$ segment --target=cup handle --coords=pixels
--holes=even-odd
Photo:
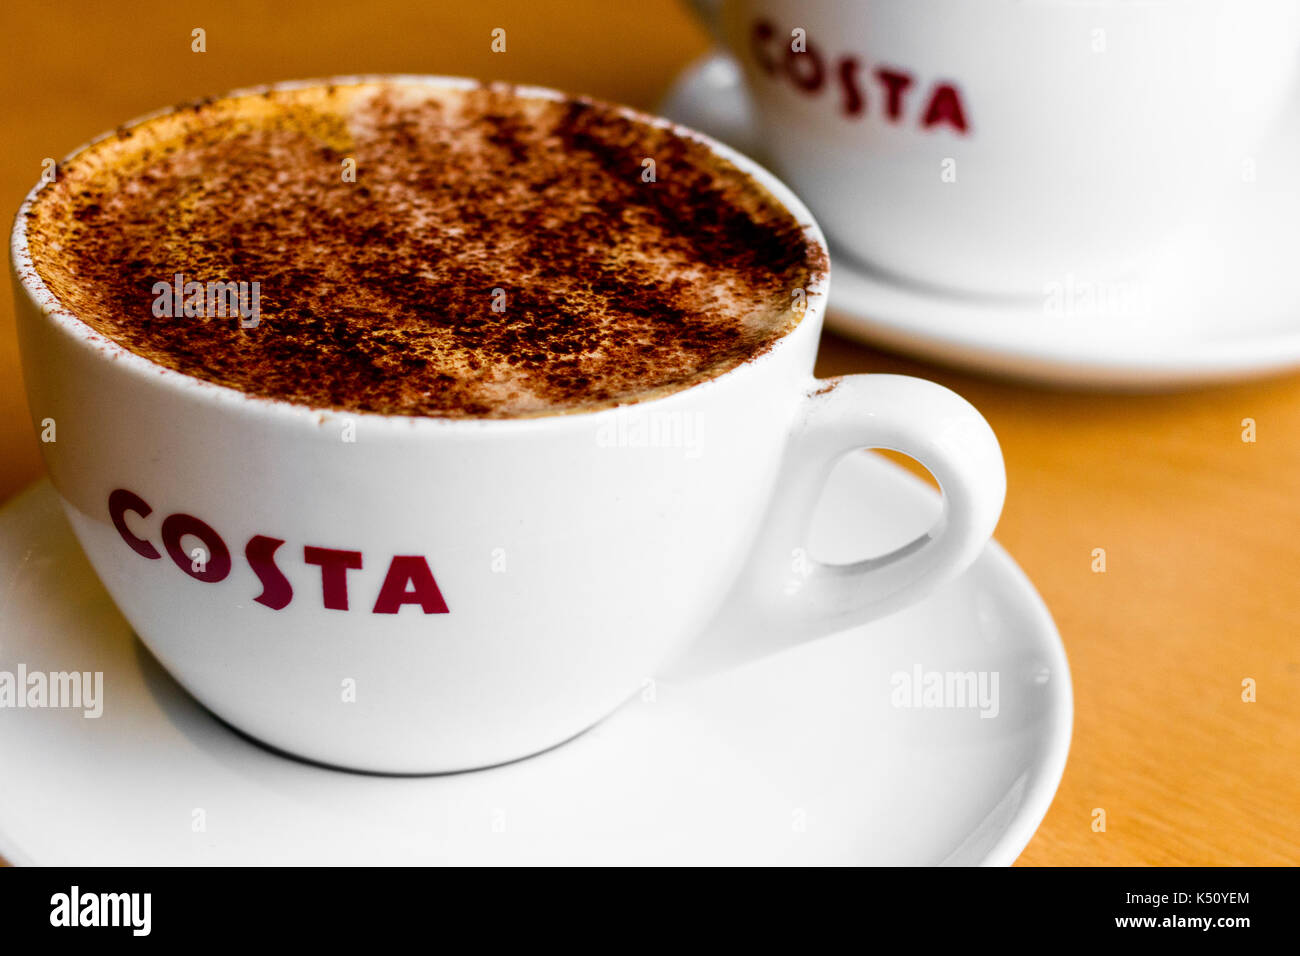
[[[774,495],[756,546],[728,604],[729,623],[712,640],[707,636],[689,653],[689,670],[726,668],[879,617],[915,601],[965,569],[979,555],[995,529],[1005,497],[1006,479],[1001,451],[991,427],[972,405],[949,389],[915,377],[871,374],[812,381],[798,409]],[[943,491],[943,514],[927,532],[888,554],[842,565],[824,564],[807,557],[806,538],[815,505],[834,466],[846,453],[867,448],[891,449],[912,456],[931,472]]]

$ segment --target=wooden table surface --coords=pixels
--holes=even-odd
[[[1095,394],[1034,388],[944,370],[826,336],[819,366],[821,374],[885,370],[920,375],[951,386],[983,410],[1002,442],[1009,474],[1007,503],[997,536],[1033,580],[1058,621],[1073,671],[1076,711],[1072,751],[1057,798],[1020,864],[1300,864],[1300,634],[1300,376],[1159,395]],[[156,2],[68,5],[9,0],[0,19],[0,101],[7,147],[0,151],[0,201],[11,212],[40,173],[43,157],[60,157],[83,140],[155,107],[271,80],[364,72],[444,73],[540,83],[651,108],[678,70],[707,48],[705,35],[674,0],[521,2]],[[0,292],[0,500],[11,496],[42,472],[21,389],[10,292]],[[491,52],[491,30],[506,28],[506,53]],[[191,52],[191,30],[206,30],[207,53]],[[1242,420],[1257,422],[1257,442],[1242,442]],[[1106,573],[1092,571],[1094,548],[1106,550]],[[1092,830],[1095,808],[1106,810],[1106,832]],[[1247,677],[1258,687],[1255,703],[1241,700]]]

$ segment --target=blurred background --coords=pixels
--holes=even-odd
[[[970,399],[989,419],[1002,443],[1010,477],[1007,504],[997,536],[1029,575],[1057,619],[1073,669],[1076,711],[1070,762],[1052,808],[1020,864],[1294,864],[1300,861],[1300,627],[1300,376],[1150,395],[1090,393],[1018,385],[914,362],[826,335],[818,368],[820,375],[883,370],[937,379]],[[273,80],[368,72],[442,73],[536,83],[652,109],[679,72],[710,47],[706,33],[677,0],[539,2],[535,0],[240,2],[41,3],[9,0],[0,16],[0,200],[10,215],[39,176],[43,157],[59,157],[94,135],[160,106]],[[21,386],[10,288],[0,291],[0,502],[43,473]],[[191,53],[191,30],[206,29],[207,53]],[[507,52],[491,52],[491,30],[508,30]],[[1107,549],[1107,573],[1092,573],[1092,550]],[[1107,809],[1107,832],[1092,832],[1093,808]],[[1257,681],[1258,702],[1240,700],[1244,678]],[[1244,418],[1257,421],[1258,441],[1241,441]]]

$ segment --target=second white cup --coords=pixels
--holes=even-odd
[[[724,0],[698,3],[741,65],[752,97],[765,155],[815,212],[839,254],[908,280],[967,293],[1034,296],[1060,282],[1100,280],[1134,271],[1179,228],[1200,218],[1227,190],[1248,188],[1254,174],[1254,150],[1289,98],[1300,44],[1300,5],[1291,0],[1162,0],[1155,2],[1036,0]]]

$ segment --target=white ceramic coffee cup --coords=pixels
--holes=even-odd
[[[764,154],[820,219],[835,252],[904,279],[964,292],[1037,296],[1067,280],[1095,281],[1135,273],[1176,233],[1253,180],[1254,150],[1292,93],[1300,41],[1300,5],[1293,0],[924,0],[696,0],[745,73]]]
[[[962,570],[983,548],[999,517],[1006,482],[998,444],[988,425],[967,402],[935,383],[871,374],[818,382],[811,375],[827,295],[824,284],[808,289],[803,320],[769,351],[714,379],[655,400],[621,408],[517,420],[449,420],[326,411],[255,397],[162,368],[100,336],[61,306],[33,269],[24,226],[35,189],[19,212],[12,238],[22,359],[33,420],[57,422],[57,441],[41,445],[49,471],[77,537],[113,600],[160,663],[203,704],[235,727],[279,749],[324,763],[385,772],[437,772],[485,766],[536,753],[577,734],[617,708],[703,627],[733,585],[768,609],[770,623],[809,638],[898,609]],[[944,517],[930,533],[886,557],[847,566],[806,565],[796,593],[783,588],[822,481],[842,454],[868,445],[903,450],[929,467],[945,491]],[[821,242],[806,207],[769,173],[726,147],[703,140],[770,191]],[[401,604],[376,613],[392,574],[403,592],[430,602]],[[387,78],[403,82],[462,85],[469,81],[433,77]],[[530,87],[521,96],[560,96]],[[427,566],[437,595],[418,574]]]

